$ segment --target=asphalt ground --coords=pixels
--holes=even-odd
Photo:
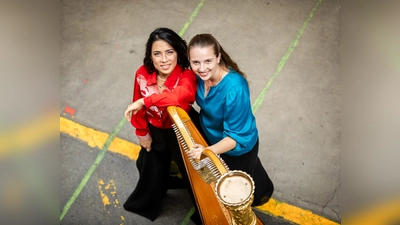
[[[187,41],[197,33],[212,33],[246,73],[251,87],[251,98],[260,136],[260,158],[276,187],[272,200],[268,205],[259,208],[262,212],[295,223],[303,223],[311,221],[321,221],[325,224],[340,224],[340,104],[339,81],[339,52],[340,6],[339,1],[255,1],[248,2],[227,1],[136,1],[61,1],[61,91],[60,116],[88,128],[106,134],[96,146],[91,143],[98,138],[91,131],[76,138],[80,139],[88,135],[87,145],[103,150],[100,157],[93,149],[85,149],[84,143],[75,146],[71,138],[62,137],[61,202],[61,213],[60,220],[62,224],[108,220],[124,222],[134,221],[140,225],[147,222],[123,211],[121,204],[133,189],[137,176],[134,160],[124,160],[104,152],[115,147],[110,143],[116,138],[133,144],[138,142],[133,127],[123,119],[123,112],[131,100],[134,73],[141,64],[144,52],[144,45],[150,32],[157,27],[166,26],[176,31]],[[185,223],[190,207],[172,200],[184,198],[174,196],[180,191],[171,193],[171,205],[187,209],[182,211],[167,208],[163,218],[172,220],[165,224]],[[109,216],[107,208],[114,204],[101,201],[106,187],[114,189],[118,200]],[[132,144],[115,151],[131,151]]]
[[[175,30],[187,40],[198,33],[207,32],[216,36],[249,76],[251,82],[253,107],[262,136],[260,157],[277,187],[272,200],[266,205],[255,209],[256,213],[269,223],[290,221],[296,224],[327,224],[336,223],[368,225],[383,224],[400,224],[400,186],[398,156],[400,119],[399,90],[399,1],[254,1],[248,2],[226,1],[176,1],[172,2],[152,1],[1,1],[0,6],[0,94],[0,224],[53,224],[71,221],[75,224],[112,223],[133,223],[132,215],[121,216],[124,212],[119,206],[125,194],[131,191],[127,176],[135,176],[134,166],[136,143],[132,128],[122,120],[122,114],[131,97],[133,74],[142,61],[144,42],[155,27],[166,26]],[[190,208],[184,205],[178,223],[189,223]],[[183,199],[185,195],[171,190],[171,198]],[[165,212],[177,204],[185,204],[186,201],[173,201],[172,205],[166,205]],[[127,175],[116,173],[121,168]],[[59,157],[63,165],[59,171]],[[165,213],[162,217],[176,216]],[[101,167],[112,161],[106,169]]]

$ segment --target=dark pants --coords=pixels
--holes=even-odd
[[[257,142],[251,151],[242,155],[238,156],[230,156],[226,154],[220,154],[221,157],[225,162],[228,166],[230,170],[240,170],[249,174],[252,178],[255,184],[255,188],[254,199],[252,206],[256,206],[261,205],[267,202],[270,198],[274,190],[274,187],[272,182],[264,168],[258,156],[259,144],[259,140]]]
[[[125,210],[132,212],[147,218],[153,221],[158,217],[161,207],[163,199],[169,187],[175,187],[180,186],[172,183],[169,174],[171,163],[171,159],[173,158],[177,165],[182,176],[184,187],[188,190],[194,205],[196,205],[194,198],[180,151],[177,139],[173,129],[163,129],[157,128],[149,124],[149,128],[153,139],[150,152],[148,152],[143,148],[140,150],[136,165],[139,172],[139,179],[135,189],[125,202],[123,206]]]

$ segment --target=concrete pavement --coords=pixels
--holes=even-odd
[[[106,134],[114,134],[119,138],[134,143],[138,143],[130,124],[123,121],[123,111],[131,100],[134,71],[141,65],[144,53],[144,45],[150,32],[157,27],[166,26],[178,32],[188,41],[197,33],[212,33],[247,75],[252,91],[252,100],[260,134],[260,158],[274,183],[276,188],[273,198],[335,222],[341,222],[340,205],[340,107],[339,78],[339,36],[340,6],[339,1],[253,1],[249,2],[223,1],[107,1],[62,1],[61,16],[61,91],[60,116]],[[106,153],[100,163],[92,168],[102,146],[89,147],[87,142],[61,134],[61,210],[66,206],[91,167],[93,172],[63,218],[60,224],[148,224],[146,220],[123,210],[120,205],[130,193],[137,178],[137,172],[133,161],[114,153]],[[169,194],[161,217],[154,224],[181,224],[190,208],[189,201],[183,201],[187,196],[177,190]],[[108,196],[109,204],[105,204],[103,196]],[[274,221],[280,218],[268,217],[267,221]],[[106,192],[110,189],[115,190],[115,195]]]

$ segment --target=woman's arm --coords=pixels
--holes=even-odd
[[[236,141],[230,137],[225,137],[220,141],[215,144],[208,147],[206,147],[215,153],[218,154],[222,154],[233,149],[236,145]]]
[[[141,99],[144,97],[141,92],[139,83],[138,82],[139,77],[137,76],[145,76],[142,74],[147,74],[145,70],[143,66],[142,67],[138,69],[135,75],[134,83],[133,98],[133,103],[129,105],[128,106],[126,111],[125,112],[125,117],[130,116],[130,120],[126,119],[136,128],[135,134],[136,132],[136,136],[140,139],[146,140],[150,138],[150,135],[148,127],[148,122],[146,114],[146,108],[142,107],[138,109],[134,108],[136,109],[136,113],[132,113],[132,115],[129,115],[130,113],[127,115],[127,111],[131,105],[136,103],[136,104],[140,103]]]
[[[236,141],[233,139],[229,137],[226,137],[222,139],[222,140],[215,144],[207,147],[205,147],[199,144],[195,144],[194,146],[188,153],[189,158],[198,159],[200,158],[201,154],[204,150],[204,149],[208,149],[212,151],[216,154],[222,154],[231,150],[236,147]]]
[[[131,121],[132,116],[134,115],[143,107],[144,103],[143,98],[141,98],[136,101],[128,105],[126,110],[124,114],[127,121]],[[131,111],[134,114],[132,115],[131,116]]]
[[[193,71],[189,70],[185,70],[181,75],[179,79],[180,79],[176,87],[171,91],[165,91],[159,94],[152,95],[144,98],[144,104],[146,107],[155,106],[159,107],[176,106],[186,107],[186,105],[195,101],[195,96],[197,89],[197,81],[196,76]]]

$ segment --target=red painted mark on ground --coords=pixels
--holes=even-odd
[[[120,48],[120,44],[117,44],[116,49],[118,50]]]
[[[83,82],[85,83],[83,84],[86,84],[87,80],[85,78]]]
[[[65,107],[64,111],[69,114],[73,116],[75,113],[75,109],[65,106]]]

